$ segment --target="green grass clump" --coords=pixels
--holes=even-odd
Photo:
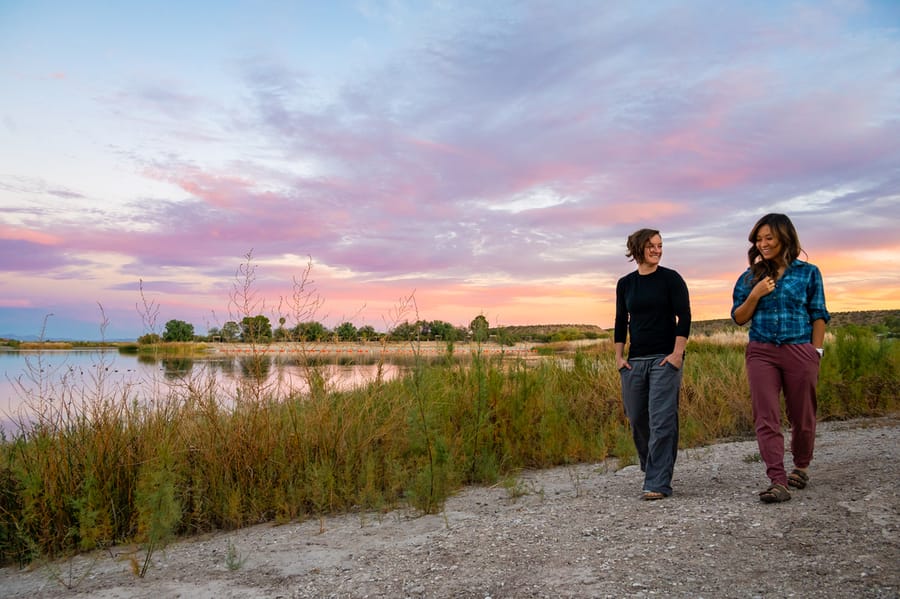
[[[876,335],[872,329],[853,325],[847,325],[836,330],[833,341],[827,345],[820,369],[820,381],[818,397],[818,412],[821,419],[840,419],[852,417],[887,414],[896,410],[900,393],[900,344],[896,338]]]

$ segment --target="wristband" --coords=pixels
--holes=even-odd
[[[821,358],[822,357],[824,356],[824,348],[815,348],[815,349]]]

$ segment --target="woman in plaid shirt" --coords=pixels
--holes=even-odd
[[[822,277],[817,266],[797,259],[802,250],[796,229],[788,217],[782,214],[769,214],[759,219],[750,232],[749,267],[736,282],[733,293],[732,319],[740,326],[750,321],[749,341],[746,351],[746,364],[758,445],[771,485],[760,494],[761,501],[768,503],[783,502],[792,498],[788,486],[803,489],[810,480],[807,471],[813,455],[816,424],[816,388],[826,326],[831,317],[826,309]],[[779,396],[783,390],[786,410],[791,429],[791,449],[794,467],[790,475],[786,472]]]

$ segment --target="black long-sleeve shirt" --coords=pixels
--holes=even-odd
[[[627,357],[632,358],[658,354],[667,355],[673,352],[676,336],[689,337],[691,316],[688,288],[682,277],[674,270],[659,266],[652,274],[640,275],[636,270],[618,280],[616,288],[616,312],[614,334],[614,343],[625,343],[628,333],[631,338]]]

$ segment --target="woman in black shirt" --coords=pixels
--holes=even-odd
[[[678,404],[684,354],[691,323],[689,295],[685,282],[676,271],[660,266],[662,254],[662,239],[658,230],[642,229],[628,237],[626,256],[637,263],[638,269],[619,279],[616,289],[616,313],[614,335],[617,368],[620,372],[624,407],[629,420],[642,471],[645,475],[642,498],[646,500],[662,499],[672,494],[671,483],[678,446]],[[628,358],[624,358],[626,341],[629,337]]]

